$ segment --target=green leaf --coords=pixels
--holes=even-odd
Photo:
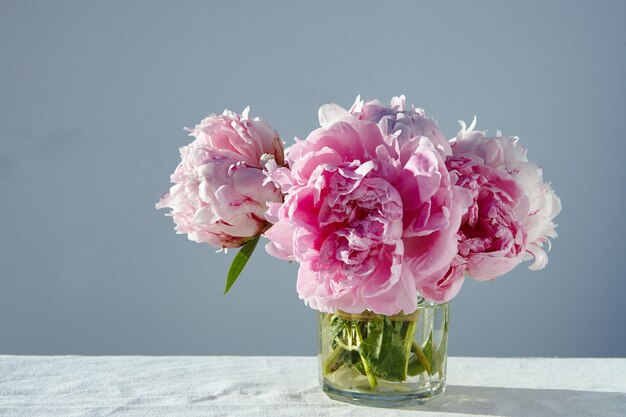
[[[359,351],[368,361],[374,370],[376,375],[388,381],[397,382],[406,380],[405,367],[406,359],[404,347],[404,342],[400,334],[401,322],[398,327],[391,321],[387,317],[373,321],[368,324],[368,335],[363,341],[359,347]]]
[[[366,323],[367,335],[361,343],[358,348],[359,353],[365,357],[373,367],[377,361],[380,353],[380,347],[382,342],[383,324],[383,318],[377,318]]]
[[[229,270],[227,277],[226,285],[224,293],[225,294],[229,291],[232,286],[237,279],[247,263],[256,247],[259,240],[261,236],[258,236],[253,239],[249,241],[242,247],[234,258]]]
[[[391,320],[386,319],[385,322],[379,360],[376,367],[377,373],[385,380],[398,382],[406,380],[405,367],[406,359],[404,345],[404,341],[400,335],[400,331]]]
[[[347,325],[346,321],[342,319],[335,315],[332,315],[330,321],[329,330],[330,328],[330,338],[333,340],[338,337],[341,332],[345,329]]]
[[[425,369],[422,363],[417,356],[412,356],[409,362],[408,368],[408,372],[407,372],[409,376],[416,376],[424,372],[426,370]]]

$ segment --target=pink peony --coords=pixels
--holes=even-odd
[[[264,184],[263,165],[272,159],[279,165],[283,164],[283,147],[278,135],[268,124],[257,118],[252,119],[247,116],[250,108],[246,108],[241,116],[227,110],[221,115],[208,116],[189,133],[196,138],[191,144],[180,148],[181,162],[170,178],[175,185],[157,203],[156,208],[170,208],[177,232],[188,234],[189,239],[201,243],[207,243],[218,248],[238,247],[262,233],[269,225],[265,218],[266,202],[282,202],[282,194],[271,184]]]
[[[455,155],[448,158],[446,164],[449,170],[458,177],[456,184],[470,191],[473,199],[459,231],[458,254],[464,261],[457,260],[457,269],[449,271],[452,276],[466,272],[472,277],[478,280],[493,279],[511,270],[521,262],[525,251],[526,241],[526,234],[523,223],[528,215],[528,199],[517,183],[507,172],[485,165],[481,158],[462,155]]]
[[[413,106],[409,109],[407,108],[405,95],[397,97],[393,97],[389,107],[383,105],[377,100],[362,101],[359,96],[349,111],[362,120],[369,120],[378,124],[381,130],[384,135],[396,135],[400,143],[404,143],[412,138],[419,137],[427,137],[444,157],[451,155],[452,153],[449,141],[445,135],[441,132],[436,122],[426,116],[424,110]]]
[[[484,132],[472,130],[476,121],[466,130],[464,123],[453,145],[454,155],[471,155],[482,159],[486,165],[507,172],[517,183],[530,202],[529,213],[523,222],[523,227],[527,235],[524,260],[535,259],[529,268],[535,270],[544,268],[548,262],[548,258],[543,246],[550,243],[548,239],[557,237],[556,226],[553,220],[561,210],[561,202],[548,183],[543,182],[542,169],[527,159],[527,151],[519,142],[519,137],[503,137],[499,134],[494,137],[486,137]]]
[[[382,133],[385,137],[395,136],[400,144],[404,143],[414,138],[427,137],[441,154],[445,157],[452,154],[450,144],[447,138],[439,129],[438,125],[431,119],[427,117],[423,109],[413,107],[407,109],[405,96],[393,97],[389,106],[385,106],[377,99],[365,101],[358,96],[349,111],[335,104],[325,105],[324,115],[320,115],[320,125],[326,127],[331,121],[351,114],[359,119],[377,123]]]
[[[271,241],[266,248],[269,253],[279,258],[298,261],[300,265],[297,288],[300,296],[313,308],[329,312],[339,309],[351,313],[367,310],[386,315],[415,311],[418,295],[431,288],[438,299],[445,299],[457,292],[460,285],[437,285],[444,279],[457,252],[456,234],[463,214],[470,202],[469,193],[453,185],[441,155],[429,137],[420,134],[400,140],[397,131],[381,130],[372,120],[361,120],[334,104],[320,108],[320,128],[312,132],[305,141],[299,141],[288,150],[287,158],[291,171],[271,165],[266,174],[286,193],[283,203],[270,204],[268,219],[274,224],[265,234]]]
[[[456,255],[453,259],[446,273],[437,281],[430,285],[421,287],[419,292],[427,299],[439,302],[448,301],[458,294],[464,282],[467,262],[463,257]]]

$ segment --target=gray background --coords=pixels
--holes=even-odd
[[[182,128],[226,107],[240,112],[248,103],[289,142],[316,127],[318,106],[331,100],[348,107],[357,94],[385,99],[401,93],[436,117],[445,133],[452,137],[458,130],[457,120],[479,115],[479,128],[519,135],[562,199],[564,208],[547,270],[532,274],[524,265],[495,282],[468,282],[452,304],[450,354],[485,356],[626,356],[624,255],[625,250],[626,12],[625,2],[392,2],[390,7],[374,2],[289,2],[262,5],[257,2],[22,2],[1,0],[0,15],[0,353],[31,354],[175,354],[314,355],[316,348],[316,314],[298,299],[295,289],[297,267],[271,258],[260,249],[230,294],[223,296],[224,279],[232,254],[225,256],[174,233],[171,220],[153,206],[169,185],[169,175],[178,162],[178,147],[190,141]]]

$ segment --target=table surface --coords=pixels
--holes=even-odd
[[[448,364],[448,386],[444,395],[428,404],[407,409],[391,410],[355,406],[330,400],[319,388],[316,357],[170,357],[124,356],[95,357],[73,356],[0,356],[0,416],[65,416],[247,416],[365,416],[525,416],[626,416],[626,359],[484,358],[450,357]]]

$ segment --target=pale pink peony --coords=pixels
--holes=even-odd
[[[453,145],[454,155],[472,155],[482,159],[487,166],[505,171],[515,180],[529,200],[529,214],[522,223],[527,235],[524,260],[535,259],[529,268],[535,270],[544,268],[549,261],[546,252],[543,248],[544,244],[550,244],[549,238],[557,238],[556,225],[553,220],[561,210],[561,201],[549,185],[543,181],[542,169],[534,163],[528,161],[526,148],[522,146],[517,137],[504,137],[499,133],[494,137],[486,137],[483,132],[473,130],[475,122],[466,130],[464,123]]]
[[[268,219],[274,224],[265,234],[271,241],[266,248],[269,253],[279,258],[298,261],[300,265],[297,288],[300,296],[313,308],[330,312],[338,309],[352,313],[368,310],[381,314],[392,315],[404,310],[405,314],[415,310],[418,295],[431,288],[438,288],[438,282],[443,280],[457,252],[456,234],[463,214],[470,202],[469,193],[453,185],[442,157],[428,137],[420,135],[399,140],[396,133],[383,134],[376,123],[368,120],[361,120],[335,105],[327,105],[320,109],[320,128],[288,149],[287,156],[290,172],[272,165],[267,174],[286,194],[283,203],[270,204]],[[449,284],[431,292],[441,299],[456,294],[460,285]]]
[[[181,161],[170,179],[176,184],[157,202],[156,208],[169,208],[179,234],[188,234],[189,239],[201,243],[207,243],[218,248],[239,247],[252,238],[261,234],[270,225],[264,217],[267,209],[266,202],[282,202],[282,194],[271,184],[264,184],[263,165],[272,160],[280,166],[284,162],[283,147],[278,135],[268,124],[257,118],[248,117],[249,108],[245,108],[242,116],[227,110],[221,115],[208,116],[189,133],[196,139],[190,144],[180,149]]]

